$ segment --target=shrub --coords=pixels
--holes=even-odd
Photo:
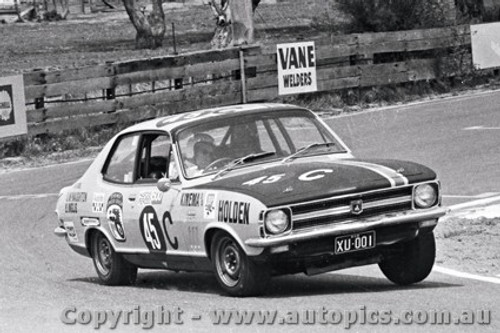
[[[335,5],[332,1],[330,6],[336,6],[338,10],[346,16],[348,20],[348,24],[343,25],[344,33],[377,32],[407,30],[424,28],[443,27],[446,23],[446,17],[443,2],[445,0],[339,0]],[[315,19],[315,26],[321,30],[334,30],[339,27],[338,19],[330,18],[327,14],[323,14]]]

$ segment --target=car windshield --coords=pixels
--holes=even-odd
[[[346,152],[345,148],[331,133],[311,112],[304,110],[283,110],[279,111],[264,111],[242,116],[241,115],[198,122],[182,129],[176,135],[178,148],[183,171],[186,178],[193,178],[214,173],[219,173],[223,170],[231,170],[247,165],[277,160],[285,160],[290,156],[290,160],[306,156]]]

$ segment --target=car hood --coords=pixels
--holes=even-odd
[[[269,207],[290,204],[332,196],[349,194],[406,185],[436,179],[436,175],[434,171],[420,164],[405,161],[387,160],[333,159],[320,161],[307,159],[298,159],[285,163],[262,164],[257,166],[251,166],[233,171],[211,182],[195,187],[200,189],[233,191],[253,196]]]

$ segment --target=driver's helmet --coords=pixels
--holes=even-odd
[[[207,142],[213,144],[214,144],[215,140],[214,141],[213,137],[206,133],[195,133],[188,139],[187,144],[187,152],[190,154],[186,157],[191,161],[193,161],[195,152],[194,149],[195,144],[201,142]]]
[[[193,149],[193,162],[199,170],[205,169],[208,165],[214,161],[215,145],[208,141],[199,141],[194,144]]]

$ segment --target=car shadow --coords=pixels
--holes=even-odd
[[[299,296],[350,294],[359,294],[379,292],[447,288],[460,287],[464,285],[432,281],[426,281],[408,286],[399,286],[392,283],[383,277],[376,277],[348,274],[328,273],[312,277],[301,274],[274,277],[269,282],[260,298],[279,298]],[[225,296],[213,273],[202,273],[198,272],[192,273],[185,272],[153,271],[148,271],[139,272],[135,285],[130,288],[184,291],[197,293],[214,294]],[[101,284],[98,278],[89,278],[91,277],[68,280],[95,284]]]

